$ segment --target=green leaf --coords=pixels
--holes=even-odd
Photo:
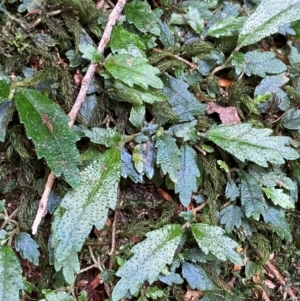
[[[256,10],[246,21],[240,34],[238,42],[238,47],[241,47],[255,43],[265,37],[278,32],[279,27],[283,25],[294,21],[299,20],[300,10],[300,5],[299,0],[289,0],[285,1],[269,0],[262,0]]]
[[[286,176],[286,174],[278,170],[275,172],[270,172],[263,175],[259,180],[259,182],[263,185],[267,187],[272,187],[279,186],[284,188],[288,190],[295,190],[295,186],[292,180]]]
[[[70,185],[74,187],[79,186],[80,180],[77,166],[80,162],[80,156],[75,143],[79,138],[75,132],[68,126],[69,118],[63,113],[58,105],[37,91],[33,90],[25,89],[17,93],[16,102],[21,122],[25,125],[27,136],[32,139],[35,145],[38,158],[45,157],[46,160],[53,173],[57,176],[63,174]]]
[[[22,269],[19,262],[18,258],[14,252],[11,247],[5,246],[7,247],[0,247],[0,301],[19,301],[19,290],[24,288],[22,277]]]
[[[300,130],[300,110],[296,110],[292,109],[285,112],[281,119],[281,123],[285,128],[293,130]]]
[[[134,166],[133,162],[132,157],[125,149],[126,148],[122,148],[121,154],[122,164],[122,176],[123,178],[127,178],[129,176],[134,183],[138,183],[138,182],[142,183],[143,181],[143,175],[137,172],[137,171]]]
[[[249,260],[246,265],[245,270],[245,274],[248,280],[249,279],[256,275],[262,276],[263,274],[263,268],[261,264],[259,263],[251,262],[253,261]]]
[[[165,74],[162,77],[164,84],[163,92],[168,97],[167,99],[175,113],[179,116],[179,121],[190,121],[196,118],[192,115],[204,115],[205,113],[206,106],[198,101],[192,93],[188,91],[189,86],[184,82]]]
[[[46,301],[75,301],[75,299],[70,295],[65,292],[49,292],[51,293],[47,293],[45,296],[46,299],[41,300],[41,301],[45,300]]]
[[[118,98],[122,101],[133,103],[135,105],[142,105],[144,102],[152,104],[156,102],[162,102],[166,100],[168,98],[164,94],[150,87],[146,90],[136,86],[132,88],[126,85],[119,81],[114,82],[114,86],[118,91]]]
[[[70,254],[80,250],[86,238],[94,225],[99,230],[103,227],[106,221],[109,208],[115,209],[118,195],[118,187],[121,171],[121,164],[120,151],[114,148],[105,152],[101,158],[94,161],[86,168],[81,172],[82,184],[78,187],[68,192],[63,199],[60,206],[56,211],[56,221],[54,222],[52,244],[55,248],[55,257],[58,262],[64,262]],[[64,212],[61,214],[63,208]]]
[[[131,108],[129,120],[130,120],[131,124],[138,128],[142,127],[143,123],[145,119],[145,117],[146,111],[145,106],[137,105],[133,105],[133,107]]]
[[[205,19],[201,18],[199,11],[195,8],[191,7],[188,7],[188,11],[186,15],[187,20],[190,25],[194,30],[196,33],[201,34],[203,30],[204,26],[204,20]]]
[[[93,142],[99,144],[104,145],[107,147],[113,147],[118,145],[121,139],[121,135],[114,129],[110,128],[99,128],[95,127],[91,129],[93,130],[84,129],[84,134]]]
[[[231,178],[227,183],[225,191],[225,195],[227,199],[228,197],[231,201],[235,201],[238,196],[239,198],[240,192],[237,186],[233,180]]]
[[[0,103],[4,100],[8,98],[10,93],[10,86],[6,81],[0,80]]]
[[[160,28],[158,24],[159,20],[159,18],[155,15],[151,9],[150,5],[145,2],[143,2],[135,0],[125,5],[124,11],[125,11],[126,18],[129,23],[133,23],[137,29],[144,33],[149,32],[155,35],[160,35]]]
[[[138,173],[143,173],[143,160],[141,152],[141,145],[139,144],[135,146],[132,155],[132,159],[134,163],[134,165]]]
[[[197,128],[196,130],[197,120],[192,120],[191,122],[175,124],[169,128],[168,133],[175,136],[179,138],[182,138],[184,142],[191,140],[196,140],[199,138]]]
[[[130,290],[130,294],[134,294],[146,280],[151,284],[156,280],[159,274],[166,264],[170,264],[172,262],[174,254],[182,238],[182,229],[181,225],[176,224],[170,225],[163,226],[163,228],[147,233],[147,239],[133,247],[131,251],[134,255],[131,259],[126,262],[115,274],[121,278],[114,288],[112,295],[112,300],[115,301],[122,299]]]
[[[136,48],[142,50],[142,51],[146,49],[146,47],[144,43],[138,35],[133,33],[126,30],[123,25],[118,25],[114,27],[111,37],[110,42],[110,46],[113,53],[117,52],[124,49],[128,50],[132,48]]]
[[[221,260],[225,261],[227,257],[231,261],[239,265],[243,265],[242,259],[239,254],[233,250],[238,246],[238,243],[228,237],[223,235],[225,231],[222,228],[201,223],[202,224],[195,224],[191,226],[192,232],[199,246],[205,254],[211,253]]]
[[[202,290],[214,290],[217,288],[204,269],[197,265],[186,262],[185,261],[182,265],[182,275],[187,281],[193,290],[197,289]]]
[[[239,125],[226,126],[222,125],[210,129],[206,132],[205,136],[223,149],[227,151],[243,162],[247,160],[254,162],[260,166],[267,167],[268,165],[267,161],[274,164],[284,164],[284,159],[294,160],[300,157],[297,151],[287,145],[292,140],[288,137],[280,136],[270,136],[273,130],[267,129],[259,129],[253,128],[248,124],[237,124]]]
[[[96,63],[100,62],[102,57],[101,55],[95,47],[89,44],[80,44],[78,47],[79,51],[83,54],[82,57],[92,62],[92,63]]]
[[[107,71],[115,78],[120,80],[131,87],[135,84],[145,89],[149,86],[159,89],[163,88],[163,84],[159,77],[155,76],[159,73],[159,69],[148,64],[147,63],[147,59],[139,57],[135,57],[131,55],[127,54],[120,54],[111,56],[105,61],[104,65]]]
[[[150,287],[146,289],[145,292],[146,297],[150,298],[154,300],[156,300],[163,297],[164,295],[164,291],[159,289],[158,287]]]
[[[198,188],[198,184],[200,176],[200,172],[197,165],[197,154],[194,149],[185,143],[182,146],[180,150],[181,151],[180,168],[178,172],[177,181],[175,184],[175,193],[179,193],[180,202],[185,206],[187,206],[190,204],[192,195],[193,192],[197,192]]]
[[[161,33],[159,37],[159,38],[166,49],[167,48],[173,46],[176,44],[174,35],[171,31],[167,23],[159,20],[159,25]]]
[[[0,213],[4,210],[5,206],[5,200],[3,199],[4,200],[0,200]]]
[[[239,31],[244,22],[246,18],[244,17],[237,17],[239,18],[234,17],[230,17],[225,19],[220,19],[208,29],[207,34],[209,36],[217,37],[218,38],[222,36],[231,36],[235,34],[235,32]]]
[[[175,183],[177,180],[178,175],[178,171],[180,167],[180,157],[181,153],[177,146],[176,141],[174,138],[167,134],[161,134],[157,139],[155,146],[157,149],[157,164],[160,165],[162,170],[164,174],[169,174],[170,179]]]
[[[236,73],[239,74],[243,71],[247,76],[256,75],[261,77],[265,77],[266,73],[273,74],[278,74],[284,72],[287,68],[285,64],[281,61],[275,57],[275,53],[270,51],[268,52],[264,52],[257,50],[253,51],[249,51],[244,55],[240,53],[232,58],[235,62],[232,63],[236,66]],[[241,60],[241,55],[242,57],[242,63]]]
[[[16,250],[20,252],[21,256],[25,259],[27,259],[35,265],[37,266],[39,263],[39,259],[40,253],[38,249],[39,247],[38,243],[34,240],[31,237],[28,233],[23,232],[19,232],[15,237],[15,246]]]
[[[262,215],[265,211],[266,203],[262,193],[261,188],[259,184],[255,178],[251,175],[247,173],[243,172],[240,173],[241,185],[241,201],[242,205],[244,208],[245,214],[247,218],[251,217],[256,220],[259,220],[261,213]]]
[[[220,223],[225,225],[225,229],[227,233],[231,233],[233,231],[234,227],[239,228],[241,225],[241,220],[244,216],[243,212],[242,212],[241,208],[233,204],[231,204],[220,211]]]
[[[293,202],[291,201],[290,196],[285,193],[283,189],[277,189],[273,187],[269,187],[267,188],[262,188],[262,189],[265,193],[268,199],[272,199],[270,200],[275,204],[273,205],[278,205],[283,208],[286,209],[293,209],[295,206]]]
[[[280,237],[281,239],[285,239],[291,242],[293,238],[289,224],[286,220],[285,217],[285,211],[282,209],[278,207],[268,207],[263,215],[264,221],[272,225],[277,233]]]

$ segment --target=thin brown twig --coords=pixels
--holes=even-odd
[[[193,69],[198,69],[198,66],[195,64],[179,56],[169,52],[164,52],[164,51],[157,48],[154,48],[153,51],[161,53],[162,52],[163,52],[168,56],[176,59],[181,61]]]
[[[0,228],[0,230],[3,230],[9,222],[11,222],[14,217],[16,216],[18,209],[16,209],[6,218],[5,219]]]
[[[108,253],[110,256],[109,269],[112,269],[113,263],[113,259],[115,251],[116,241],[116,228],[118,216],[118,210],[115,210],[115,214],[112,226],[112,234],[111,245],[111,249],[109,253]]]
[[[72,127],[74,124],[77,115],[83,102],[84,102],[87,91],[96,69],[96,64],[91,63],[83,79],[80,91],[74,104],[71,110],[68,115],[70,118],[69,126]],[[106,45],[109,42],[112,30],[124,7],[126,3],[126,0],[119,0],[109,16],[109,18],[99,44],[97,50],[102,54]],[[47,212],[47,204],[50,192],[52,188],[55,179],[55,175],[51,172],[48,177],[48,179],[41,199],[36,217],[32,227],[32,235],[36,234],[39,225],[42,219]]]

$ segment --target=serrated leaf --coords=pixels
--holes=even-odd
[[[230,17],[225,19],[220,19],[208,29],[207,34],[209,36],[217,37],[218,38],[222,36],[230,36],[234,35],[235,32],[239,31],[241,27],[245,21],[246,17],[237,17],[239,18],[234,17]]]
[[[242,205],[244,208],[245,214],[247,218],[251,217],[256,220],[259,220],[261,213],[262,215],[265,211],[266,203],[262,193],[261,188],[259,184],[255,178],[251,175],[247,173],[243,172],[240,173],[241,185],[241,201]]]
[[[197,289],[202,290],[214,290],[217,288],[204,269],[197,265],[191,263],[185,262],[182,265],[182,275],[187,281],[193,290]]]
[[[18,252],[20,252],[21,256],[25,259],[27,259],[35,265],[37,266],[39,263],[39,259],[40,253],[38,249],[39,247],[38,243],[34,240],[31,237],[28,233],[23,232],[19,232],[15,237],[15,247]]]
[[[177,146],[176,141],[174,138],[167,134],[162,134],[162,135],[158,137],[155,146],[157,149],[157,164],[160,165],[162,170],[164,174],[169,174],[170,179],[175,183],[177,180],[178,175],[178,171],[180,167],[180,157],[181,153]]]
[[[204,20],[201,16],[198,10],[197,9],[190,6],[189,8],[188,6],[188,11],[186,15],[188,22],[192,28],[193,28],[196,33],[201,34],[203,30],[204,26]]]
[[[57,222],[54,223],[53,230],[53,236],[52,240],[55,248],[55,257],[58,262],[64,262],[70,254],[80,250],[86,238],[94,225],[100,230],[104,225],[106,221],[109,208],[115,210],[118,194],[118,187],[121,171],[121,158],[119,150],[112,148],[104,153],[102,157],[94,161],[86,168],[81,172],[82,184],[78,187],[68,192],[63,199],[60,206],[56,211],[60,213],[63,207],[64,211],[62,217],[57,217]]]
[[[254,162],[260,166],[267,167],[269,162],[275,164],[284,164],[284,159],[294,160],[300,157],[297,151],[290,147],[288,145],[292,138],[281,136],[270,136],[273,130],[267,129],[259,129],[253,128],[248,124],[237,124],[239,125],[226,126],[222,125],[210,129],[206,132],[205,136],[223,149],[227,151],[243,162],[247,160]]]
[[[146,47],[144,43],[138,35],[133,33],[126,30],[123,25],[118,25],[114,27],[111,37],[110,42],[110,46],[113,53],[117,52],[123,49],[127,50],[132,48],[136,48],[142,50],[142,51],[146,49]]]
[[[168,133],[169,133],[179,138],[182,138],[184,142],[191,140],[197,140],[199,136],[198,137],[198,132],[196,128],[197,122],[197,120],[192,120],[191,122],[175,124],[169,128]]]
[[[125,178],[130,177],[133,182],[136,183],[143,183],[143,175],[137,172],[137,171],[134,166],[133,162],[132,157],[125,149],[126,148],[122,148],[121,154],[122,164],[122,177]]]
[[[249,51],[244,55],[239,52],[239,56],[235,55],[234,58],[237,61],[233,64],[236,66],[236,71],[239,75],[243,70],[247,76],[256,75],[261,77],[265,77],[266,73],[271,74],[278,74],[284,72],[287,68],[285,64],[281,61],[275,57],[275,53],[270,51],[268,52],[262,52],[258,50],[253,51]],[[243,62],[240,62],[240,58],[241,54],[243,57]]]
[[[285,216],[285,212],[283,209],[276,207],[268,207],[263,215],[264,220],[266,223],[270,223],[273,227],[274,226],[275,230],[280,237],[281,239],[285,239],[289,241],[292,241],[292,235],[290,227],[288,222],[286,221]]]
[[[265,193],[268,199],[272,199],[270,200],[275,204],[273,205],[278,205],[283,208],[286,209],[293,209],[295,206],[293,202],[291,201],[290,196],[285,193],[283,189],[277,189],[273,187],[263,187],[262,189]]]
[[[101,55],[98,51],[93,45],[87,44],[79,44],[78,48],[81,53],[82,53],[82,57],[92,62],[93,63],[97,63],[101,61]]]
[[[197,154],[194,149],[189,146],[186,143],[182,145],[181,150],[180,168],[178,172],[177,181],[175,184],[175,193],[179,193],[179,198],[181,203],[186,207],[190,204],[192,195],[193,192],[197,192],[198,188],[198,179],[200,176],[200,172],[197,165]]]
[[[273,187],[277,186],[282,187],[288,190],[295,190],[295,186],[292,180],[286,176],[286,174],[280,171],[276,171],[274,172],[270,172],[265,174],[260,177],[259,182],[263,185],[267,187]]]
[[[145,296],[152,299],[157,300],[159,298],[163,297],[164,295],[164,291],[159,289],[157,288],[159,287],[151,287],[147,288],[144,292],[145,292]]]
[[[225,229],[227,233],[231,233],[233,231],[234,227],[239,228],[241,225],[241,220],[244,216],[243,212],[242,212],[241,208],[233,204],[231,204],[220,211],[220,223],[225,225]]]
[[[47,301],[75,301],[75,299],[70,295],[65,292],[49,292],[51,293],[47,293],[45,296],[46,299],[43,300]]]
[[[238,196],[239,198],[240,192],[237,186],[233,180],[231,179],[227,182],[226,186],[225,193],[226,198],[228,198],[232,201],[235,201]]]
[[[155,35],[160,35],[160,29],[158,24],[159,20],[159,18],[155,15],[151,9],[150,5],[144,2],[139,1],[135,0],[125,5],[124,9],[127,21],[134,24],[135,25],[137,29],[144,33],[149,32]]]
[[[285,128],[293,130],[300,130],[300,110],[296,110],[292,109],[285,112],[281,119],[281,123]]]
[[[112,300],[115,301],[122,299],[128,292],[134,294],[146,280],[151,284],[156,280],[159,274],[166,264],[170,264],[172,262],[174,254],[182,238],[182,229],[181,225],[175,224],[169,224],[160,229],[147,233],[147,239],[133,247],[131,251],[134,255],[131,259],[126,262],[115,274],[121,278],[114,288],[112,295]]]
[[[190,121],[195,119],[193,115],[204,115],[205,113],[206,106],[198,101],[192,93],[188,91],[188,85],[184,82],[165,74],[162,77],[164,84],[163,92],[168,97],[167,99],[171,106],[173,110],[179,117],[179,121]]]
[[[227,257],[231,261],[239,265],[243,265],[242,259],[239,254],[233,250],[238,246],[238,243],[228,237],[223,235],[225,231],[222,228],[202,223],[200,224],[195,224],[191,226],[192,232],[199,246],[205,254],[211,253],[221,260],[225,261]]]
[[[278,74],[280,75],[269,76],[265,77],[258,86],[256,86],[254,93],[255,96],[261,94],[266,94],[271,92],[275,92],[279,91],[281,86],[282,86],[289,81],[289,78],[284,74]]]
[[[42,49],[46,51],[47,51],[49,47],[53,47],[57,43],[50,35],[42,33],[36,33],[32,34],[32,39],[37,47]]]
[[[147,63],[147,59],[139,57],[135,57],[129,54],[120,54],[111,56],[105,61],[104,65],[106,69],[114,78],[118,79],[131,87],[135,84],[145,89],[149,86],[159,89],[163,88],[163,84],[159,77],[155,76],[159,73],[159,69],[148,64]]]
[[[99,128],[95,127],[90,130],[85,129],[84,132],[87,137],[93,142],[99,144],[105,145],[107,147],[113,147],[118,145],[121,139],[121,135],[114,129],[110,128]]]
[[[6,81],[0,80],[0,103],[4,100],[8,98],[10,93],[10,86]]]
[[[174,35],[171,31],[167,23],[160,20],[159,21],[159,25],[161,33],[160,34],[159,38],[164,46],[166,48],[171,46],[175,46],[175,39]]]
[[[300,4],[299,0],[289,0],[285,1],[269,0],[262,0],[261,2],[255,11],[246,21],[240,34],[238,42],[238,46],[241,47],[252,44],[260,40],[265,37],[278,32],[279,27],[283,25],[294,21],[299,20],[300,10]]]
[[[18,258],[11,247],[6,246],[4,247],[0,247],[0,301],[19,301],[19,290],[23,288],[22,271]]]
[[[53,173],[57,176],[63,174],[70,185],[74,187],[78,186],[80,182],[79,171],[77,166],[80,162],[80,156],[75,143],[79,138],[75,132],[68,126],[69,118],[63,113],[58,105],[37,91],[33,90],[25,89],[17,93],[16,102],[21,122],[25,125],[27,136],[32,139],[35,145],[38,158],[45,157],[46,160]]]
[[[251,262],[253,261],[249,260],[246,265],[245,270],[245,274],[247,278],[248,279],[249,279],[254,276],[259,275],[259,276],[263,275],[263,266],[259,263]]]

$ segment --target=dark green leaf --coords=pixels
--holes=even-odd
[[[22,269],[19,262],[18,258],[14,252],[11,247],[6,246],[4,247],[0,247],[0,301],[19,301],[19,290],[24,287],[22,279]]]
[[[271,136],[272,130],[266,128],[264,129],[259,129],[253,128],[248,124],[240,124],[236,125],[228,126],[221,125],[217,127],[214,127],[208,130],[205,135],[208,139],[212,141],[222,148],[230,153],[243,162],[246,160],[252,161],[261,166],[268,167],[267,161],[268,161],[274,164],[283,164],[285,159],[294,160],[299,158],[299,154],[295,150],[288,146],[291,140],[289,137],[279,136]]]
[[[231,233],[233,231],[234,227],[239,228],[241,225],[241,218],[245,216],[244,215],[240,207],[239,207],[235,205],[231,204],[220,211],[220,223],[225,225],[225,229],[227,233]]]
[[[151,7],[145,2],[135,0],[125,5],[124,9],[126,17],[128,22],[133,23],[136,27],[138,29],[142,32],[150,32],[155,35],[160,35],[160,28],[158,24],[159,20],[159,18],[155,15],[151,9]]]
[[[198,184],[200,176],[200,172],[197,165],[197,154],[194,149],[189,146],[186,143],[182,145],[181,150],[180,168],[178,172],[177,181],[175,184],[175,193],[179,193],[180,202],[185,206],[189,205],[191,201],[191,197],[193,192],[197,192],[198,188]]]
[[[262,193],[261,188],[259,184],[255,178],[249,174],[244,172],[240,172],[241,186],[241,202],[244,208],[245,214],[247,218],[251,217],[256,220],[259,220],[261,213],[262,215],[265,211],[266,203]]]
[[[38,249],[39,247],[38,243],[34,240],[31,237],[28,233],[23,232],[19,232],[15,237],[15,246],[16,250],[20,252],[21,256],[25,259],[27,259],[35,265],[37,266],[39,263],[39,259],[40,253]]]
[[[282,117],[281,122],[281,123],[285,128],[293,130],[300,130],[300,110],[296,110],[293,109],[286,111]]]
[[[112,295],[112,300],[115,301],[122,299],[130,290],[130,294],[134,294],[146,280],[151,284],[156,280],[159,274],[165,265],[171,263],[175,252],[182,237],[182,229],[181,225],[175,224],[170,224],[160,229],[147,233],[147,239],[133,247],[131,251],[134,255],[131,259],[126,262],[115,274],[121,278],[114,288]]]
[[[0,103],[4,100],[9,97],[10,91],[10,86],[6,81],[0,80]]]
[[[160,135],[157,139],[155,146],[157,149],[157,164],[160,165],[162,170],[164,174],[169,174],[170,179],[175,183],[177,180],[178,175],[178,171],[180,167],[180,157],[181,153],[177,146],[176,141],[173,137],[164,133]]]
[[[247,278],[248,279],[249,279],[254,276],[259,275],[257,276],[262,276],[263,274],[263,268],[261,264],[259,263],[252,262],[251,260],[248,260],[245,269],[245,274]]]
[[[32,36],[32,38],[34,42],[37,47],[42,49],[44,50],[48,50],[49,47],[51,47],[55,46],[56,42],[50,35],[42,33],[34,33]]]
[[[292,235],[290,227],[288,223],[285,218],[285,213],[283,209],[276,207],[268,207],[263,215],[264,220],[266,223],[270,223],[274,228],[276,232],[277,232],[281,239],[285,239],[289,241],[292,241]]]
[[[129,54],[120,54],[111,56],[106,60],[104,65],[107,71],[115,78],[120,80],[131,87],[135,84],[145,89],[149,86],[159,89],[163,88],[163,84],[159,77],[155,76],[159,73],[159,69],[147,64],[147,59],[140,57],[135,57]]]
[[[171,31],[166,22],[159,21],[159,25],[161,33],[159,37],[159,38],[165,47],[166,48],[173,46],[175,46],[175,40],[174,35]]]
[[[6,131],[7,133],[7,127],[13,116],[13,114],[15,110],[12,101],[6,101],[2,103],[0,103],[0,141],[3,142],[5,141]]]
[[[52,171],[57,176],[63,174],[70,185],[74,187],[79,185],[80,181],[79,172],[77,166],[80,162],[80,156],[75,143],[79,138],[75,132],[68,125],[69,119],[61,110],[59,106],[39,92],[34,90],[24,89],[17,94],[16,102],[21,122],[25,125],[27,136],[32,139],[35,144],[37,154],[39,158],[44,157]]]
[[[5,200],[0,200],[0,213],[4,210],[5,206]]]
[[[69,191],[63,199],[60,206],[56,211],[56,220],[54,221],[52,243],[55,248],[55,257],[58,263],[63,263],[75,252],[80,250],[86,238],[94,225],[100,230],[105,224],[109,208],[115,209],[118,195],[118,188],[121,171],[121,164],[120,151],[114,148],[105,152],[101,158],[94,161],[86,168],[81,172],[82,184],[75,189]]]
[[[241,47],[252,44],[260,40],[265,37],[278,32],[279,27],[287,23],[294,21],[299,20],[300,10],[300,4],[298,0],[281,1],[273,0],[262,0],[256,10],[246,21],[240,34],[238,42],[238,46]]]
[[[206,106],[198,101],[193,94],[188,91],[188,85],[184,82],[165,74],[162,77],[164,84],[163,92],[167,95],[168,99],[167,99],[175,113],[179,116],[179,121],[190,121],[194,119],[194,115],[204,115],[205,113]]]
[[[121,135],[114,129],[110,128],[99,128],[95,127],[91,129],[93,130],[84,130],[84,132],[87,137],[91,139],[91,141],[95,143],[104,145],[108,147],[113,147],[118,145],[121,139]]]
[[[142,50],[142,51],[146,49],[146,47],[144,43],[138,35],[130,32],[125,29],[123,25],[118,25],[114,27],[111,37],[110,42],[110,46],[113,53],[117,52],[124,49],[127,50],[134,48],[136,48]]]
[[[201,34],[203,30],[204,26],[204,19],[202,19],[200,14],[198,10],[197,9],[192,7],[188,7],[188,11],[186,15],[187,20],[190,25],[194,30],[196,33]]]
[[[197,289],[202,290],[214,290],[217,288],[207,274],[204,269],[197,265],[186,262],[185,261],[182,265],[182,275],[187,281],[193,290]]]
[[[243,265],[242,259],[239,254],[234,251],[234,250],[239,244],[227,236],[223,236],[225,231],[222,228],[201,223],[202,224],[194,224],[191,228],[194,236],[199,246],[205,254],[211,253],[221,260],[225,261],[227,257],[231,261],[239,265]]]

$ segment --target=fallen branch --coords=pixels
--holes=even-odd
[[[68,115],[70,118],[69,126],[72,127],[74,124],[75,120],[80,108],[84,101],[87,93],[88,88],[93,77],[96,69],[97,64],[91,63],[88,68],[86,73],[82,81],[82,85],[76,100],[71,110]],[[106,45],[109,42],[112,30],[124,7],[126,3],[126,0],[118,0],[118,2],[112,11],[110,15],[105,29],[99,44],[97,50],[102,54]],[[47,212],[47,204],[50,193],[55,179],[55,175],[51,172],[48,177],[48,179],[41,199],[39,205],[38,211],[32,227],[32,235],[36,234],[39,225],[42,219]]]

